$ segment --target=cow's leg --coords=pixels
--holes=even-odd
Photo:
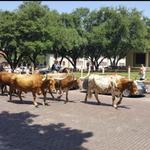
[[[121,104],[123,97],[122,92],[119,97],[120,97],[118,103],[117,101],[117,105]]]
[[[4,85],[4,88],[3,93],[9,93],[7,89],[7,85]]]
[[[22,97],[21,98],[22,91],[18,90],[18,93],[17,93],[19,97],[21,102],[23,102]]]
[[[87,103],[88,94],[90,93],[90,89],[88,88],[86,92],[86,93],[85,97],[84,102]]]
[[[98,91],[96,90],[94,90],[94,94],[96,99],[99,105],[100,103],[101,105],[101,103],[98,98]]]
[[[33,103],[35,107],[38,107],[38,105],[36,101],[36,92],[32,92],[33,98]]]
[[[68,98],[68,93],[69,89],[66,89],[66,99],[65,103],[67,103],[69,101]]]
[[[86,104],[88,95],[87,91],[85,97],[84,101]]]
[[[115,95],[112,95],[112,106],[116,108],[117,108],[117,105],[115,103]]]
[[[59,89],[59,94],[60,94],[57,98],[59,101],[60,99],[61,98],[63,94],[63,90]]]
[[[9,89],[9,101],[12,101],[12,94],[13,88],[10,84]]]
[[[53,99],[55,99],[54,95],[53,95],[51,91],[50,93]]]
[[[42,93],[44,98],[43,101],[43,105],[48,105],[46,102],[46,98],[47,90],[42,89]]]
[[[51,89],[49,89],[49,93],[50,93],[53,99],[55,99],[55,98],[52,93]]]
[[[5,84],[1,84],[1,95],[5,95],[4,94],[6,91],[6,85]]]
[[[115,90],[112,89],[111,91],[112,99],[112,106],[117,109],[117,104],[115,104],[115,100],[116,94]]]
[[[1,84],[1,95],[5,94],[4,93],[4,86],[5,85]]]

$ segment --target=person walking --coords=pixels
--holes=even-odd
[[[145,80],[146,73],[146,69],[142,63],[141,65],[139,73],[140,79],[141,80]]]

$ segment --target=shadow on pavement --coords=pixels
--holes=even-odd
[[[55,150],[88,150],[81,145],[88,140],[86,140],[86,139],[92,136],[92,132],[88,132],[84,133],[83,132],[82,130],[73,129],[69,127],[66,127],[64,123],[52,124],[47,125],[33,124],[33,118],[38,117],[38,115],[34,115],[27,112],[15,113],[4,112],[0,113],[0,149],[3,150]]]
[[[92,105],[103,106],[109,106],[113,108],[114,107],[110,104],[103,103],[99,104],[97,102],[89,101],[85,103],[84,101],[80,101],[83,103]],[[119,105],[118,108],[130,109],[130,107],[122,105]]]

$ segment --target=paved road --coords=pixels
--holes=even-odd
[[[101,102],[104,104],[100,105],[97,105],[95,98],[90,99],[86,105],[83,101],[85,94],[80,92],[77,90],[75,91],[70,91],[69,95],[69,99],[72,101],[64,105],[64,101],[58,101],[50,100],[50,94],[48,97],[49,106],[45,106],[39,105],[39,108],[35,108],[32,104],[32,98],[31,94],[26,94],[23,98],[25,103],[20,103],[17,97],[13,97],[13,102],[8,102],[8,96],[0,96],[0,150],[150,150],[150,95],[146,95],[145,97],[128,98],[124,98],[122,103],[118,109],[119,110],[114,109],[111,105],[111,96],[107,95],[100,95]],[[38,102],[40,103],[43,101],[39,95]]]

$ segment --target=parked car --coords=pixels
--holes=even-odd
[[[135,95],[131,95],[130,91],[127,89],[123,91],[123,96],[127,97],[132,96],[143,96],[146,92],[147,94],[148,88],[145,84],[144,82],[143,84],[143,82],[139,80],[136,80],[134,81],[136,85],[138,90],[136,94]]]
[[[124,97],[137,96],[143,96],[146,92],[147,94],[148,88],[147,87],[143,82],[139,80],[136,80],[134,81],[137,86],[138,91],[137,92],[135,95],[131,95],[130,91],[127,89],[123,91],[123,95]],[[84,79],[82,86],[82,91],[86,91],[88,86],[88,80],[86,79]],[[101,93],[99,94],[111,94],[110,91],[111,90],[106,90]]]
[[[39,73],[42,74],[46,74],[51,72],[51,70],[47,68],[41,68],[40,70],[39,68]]]

